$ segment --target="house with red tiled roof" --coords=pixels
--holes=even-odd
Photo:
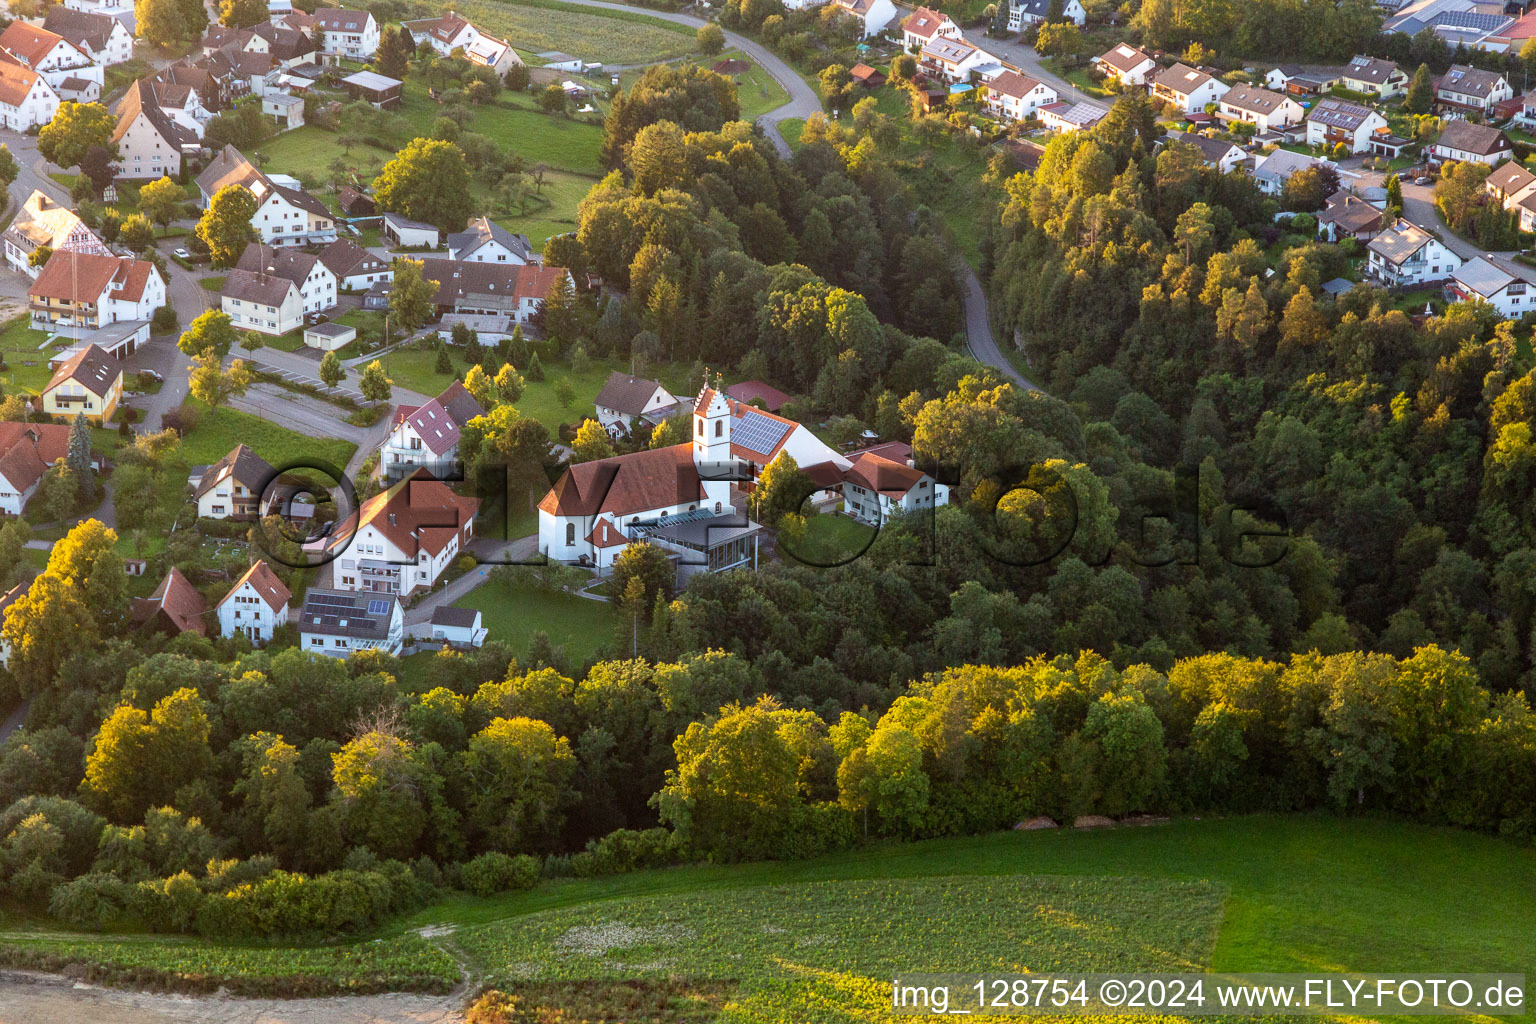
[[[425,41],[439,54],[448,57],[456,48],[468,51],[481,35],[478,28],[455,12],[450,10],[435,18],[420,19],[404,22],[403,26],[409,33],[413,41],[418,47]]]
[[[903,44],[907,52],[916,53],[934,37],[961,38],[962,32],[959,26],[946,14],[923,7],[919,7],[904,19],[901,25]]]
[[[474,537],[474,519],[481,505],[478,498],[461,496],[421,468],[365,502],[360,509],[343,521],[321,545],[334,556],[333,585],[337,590],[369,592],[404,597],[433,586]]]
[[[130,609],[130,621],[136,626],[147,631],[158,632],[173,636],[186,632],[205,635],[207,630],[202,617],[206,609],[206,599],[177,568],[172,567],[149,598],[135,598]]]
[[[421,469],[439,480],[457,476],[459,439],[463,427],[474,418],[486,412],[457,379],[440,394],[422,406],[398,406],[390,433],[380,448],[378,471],[381,480],[398,480]]]
[[[7,53],[0,52],[0,124],[17,132],[48,123],[57,111],[60,101],[59,95],[40,74],[32,70]]]
[[[216,607],[221,637],[244,636],[254,644],[264,644],[270,641],[274,629],[288,621],[291,592],[265,560],[258,560],[235,583]]]
[[[155,266],[147,261],[99,253],[61,249],[54,252],[30,287],[28,293],[33,329],[55,331],[62,327],[97,328],[126,321],[149,321],[158,307],[166,304],[166,283]]]
[[[832,0],[832,5],[838,9],[846,16],[858,21],[861,38],[867,38],[881,33],[897,16],[897,9],[892,0]]]
[[[61,424],[8,422],[0,422],[0,511],[12,515],[21,515],[48,468],[67,455],[69,427]]]
[[[857,454],[843,476],[844,511],[854,518],[876,526],[882,525],[895,514],[928,510],[948,503],[948,488],[926,473],[913,467],[910,461],[899,461],[866,452]]]
[[[104,68],[77,44],[46,28],[16,19],[0,33],[0,50],[23,66],[41,75],[48,84],[58,92],[66,80],[74,78],[94,83],[96,87],[94,99],[99,99],[104,80]]]
[[[1011,70],[1006,70],[985,81],[982,87],[984,103],[989,111],[1001,119],[1012,122],[1025,120],[1033,116],[1041,108],[1057,102],[1059,95],[1055,89],[1040,81]]]

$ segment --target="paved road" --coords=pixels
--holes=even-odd
[[[1105,98],[1088,95],[1067,81],[1045,68],[1040,57],[1032,47],[1019,41],[1017,36],[1011,39],[993,39],[978,37],[973,40],[980,48],[1017,66],[1027,75],[1055,88],[1064,100],[1072,102],[1093,102],[1106,106],[1110,101]]]
[[[791,156],[791,149],[779,130],[779,123],[785,119],[806,118],[822,109],[819,96],[788,64],[759,43],[729,31],[724,33],[727,48],[738,49],[749,56],[769,73],[790,95],[790,102],[760,116],[756,121],[765,127],[766,134],[783,156]],[[691,15],[638,8],[604,0],[568,0],[576,5],[637,14],[695,28],[703,26],[707,21]]]
[[[959,276],[964,292],[964,300],[967,341],[972,356],[981,362],[998,370],[1006,377],[1027,390],[1040,390],[1036,385],[1024,377],[1004,354],[995,337],[990,320],[989,306],[984,287],[973,268],[961,260],[959,267]]]

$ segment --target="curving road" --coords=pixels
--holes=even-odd
[[[726,47],[740,50],[750,56],[787,91],[791,98],[789,102],[760,116],[756,121],[763,126],[768,137],[783,156],[788,157],[793,153],[778,128],[779,122],[793,118],[806,118],[822,109],[818,95],[790,66],[760,43],[732,32],[724,31]],[[691,15],[638,8],[626,4],[599,0],[561,0],[566,3],[587,7],[638,14],[694,28],[712,23]]]

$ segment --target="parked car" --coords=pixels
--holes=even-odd
[[[1413,183],[1418,186],[1428,186],[1433,184],[1433,179],[1426,176],[1422,176],[1415,179]]]
[[[142,369],[137,371],[139,375],[155,381],[158,383],[163,383],[164,379],[162,374],[151,369]]]
[[[192,253],[185,247],[178,247],[173,250],[173,255],[181,259],[190,261],[193,257]]]
[[[319,312],[306,314],[305,321],[307,325],[313,325],[328,322],[330,318],[328,314]]]

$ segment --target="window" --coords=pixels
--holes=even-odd
[[[723,424],[722,421],[716,421],[715,425],[714,434],[715,437],[720,437],[722,434],[722,428]]]
[[[575,541],[575,525],[572,523],[566,523],[566,546],[573,546]]]

